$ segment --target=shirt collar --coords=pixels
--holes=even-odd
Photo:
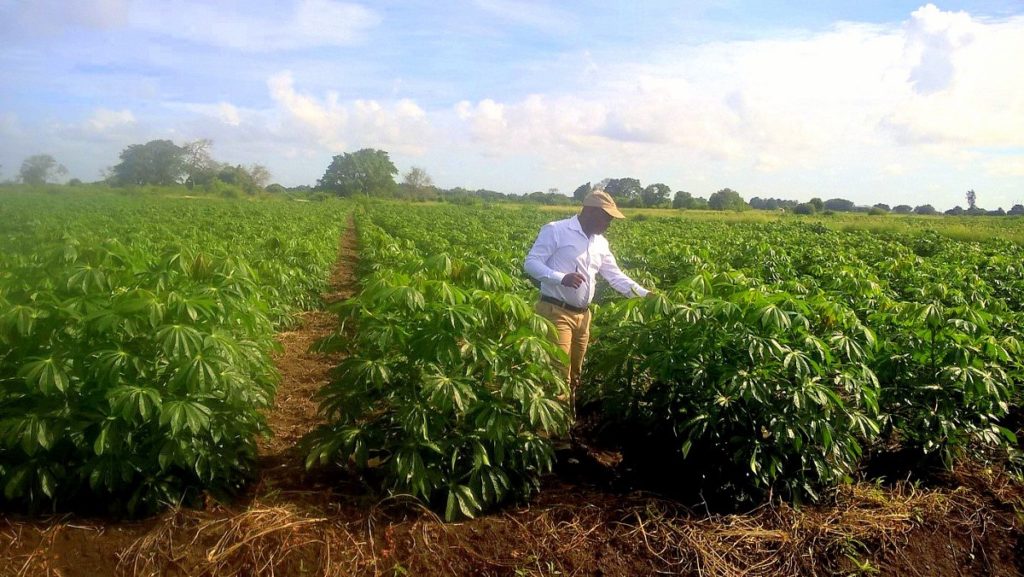
[[[590,238],[583,230],[581,225],[579,221],[578,215],[575,215],[569,219],[568,225],[570,229],[578,232],[585,237]]]

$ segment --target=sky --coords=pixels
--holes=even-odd
[[[585,182],[627,176],[705,197],[728,186],[747,198],[847,198],[859,204],[966,206],[965,191],[974,189],[981,207],[992,209],[1024,203],[1024,0],[961,0],[932,3],[880,0],[798,3],[785,0],[678,0],[612,1],[476,0],[284,1],[0,0],[0,180],[14,179],[24,158],[49,153],[68,169],[67,178],[97,181],[127,146],[165,138],[179,144],[211,138],[213,158],[226,163],[265,166],[283,186],[315,185],[335,155],[367,148],[386,150],[402,175],[414,166],[424,169],[439,187],[481,188],[517,194],[556,189],[566,195]]]

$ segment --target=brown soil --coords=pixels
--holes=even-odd
[[[560,454],[560,464],[531,502],[467,522],[447,524],[406,498],[376,498],[357,479],[306,473],[297,441],[319,423],[313,394],[325,383],[335,360],[308,351],[312,343],[335,330],[332,314],[317,311],[304,314],[299,329],[278,335],[285,350],[275,358],[282,375],[276,406],[267,416],[275,436],[260,442],[260,476],[244,499],[228,505],[211,502],[203,509],[175,508],[145,521],[123,522],[67,516],[43,519],[0,516],[0,575],[125,576],[339,575],[598,576],[692,575],[696,576],[861,575],[950,577],[963,575],[1024,576],[1024,487],[1001,474],[964,467],[943,488],[920,489],[901,482],[887,488],[863,483],[838,489],[822,505],[797,509],[781,503],[741,514],[719,514],[685,508],[677,502],[617,486],[619,456],[583,448]],[[351,223],[344,235],[328,301],[344,298],[354,290],[355,235]]]
[[[274,434],[259,441],[260,478],[253,491],[253,495],[281,492],[309,492],[311,479],[307,477],[299,441],[322,422],[319,414],[315,394],[329,381],[329,372],[339,359],[310,350],[315,343],[333,333],[337,326],[337,316],[324,310],[302,312],[297,330],[279,333],[277,337],[283,349],[273,357],[281,377],[273,409],[267,413],[268,426]],[[340,241],[339,258],[332,272],[329,284],[330,292],[322,296],[327,305],[350,297],[357,289],[354,271],[358,252],[355,228],[351,219]]]

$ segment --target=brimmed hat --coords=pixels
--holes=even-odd
[[[620,219],[624,219],[625,215],[619,210],[611,196],[607,192],[596,190],[587,195],[583,201],[583,206],[599,207],[614,218]]]

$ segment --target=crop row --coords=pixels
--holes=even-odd
[[[644,310],[624,302],[607,308],[598,321],[596,359],[618,358],[618,364],[594,363],[590,391],[621,426],[648,431],[647,442],[679,446],[684,454],[698,452],[697,461],[723,490],[751,489],[780,491],[798,497],[852,476],[864,464],[866,453],[897,451],[908,469],[939,461],[947,466],[967,454],[999,461],[1016,458],[1016,432],[1003,424],[1010,412],[1020,410],[1024,361],[1024,276],[1021,247],[1005,241],[957,242],[925,229],[910,233],[839,232],[807,222],[756,224],[689,223],[685,228],[669,220],[648,220],[625,227],[619,240],[625,264],[643,268],[666,287],[663,301]]]
[[[267,431],[261,411],[272,402],[277,376],[269,355],[275,350],[274,331],[297,308],[307,308],[320,294],[335,256],[344,207],[334,204],[228,203],[182,199],[137,200],[115,197],[61,198],[60,204],[27,195],[4,198],[0,206],[0,235],[6,248],[0,257],[0,485],[7,506],[31,509],[91,506],[140,513],[166,503],[187,501],[205,490],[227,494],[241,487],[252,467],[256,436]]]
[[[360,294],[336,307],[342,323],[338,333],[321,344],[323,350],[345,352],[347,356],[320,395],[322,411],[331,421],[310,436],[308,465],[340,462],[366,474],[390,491],[413,495],[443,511],[447,519],[473,515],[504,501],[524,498],[536,490],[540,474],[552,469],[552,437],[567,433],[566,387],[554,364],[565,357],[550,340],[551,325],[535,314],[518,275],[511,274],[458,244],[421,246],[402,232],[411,232],[419,225],[413,220],[403,221],[412,228],[389,232],[373,221],[390,213],[375,211],[358,219],[362,272]]]
[[[957,242],[925,229],[898,233],[840,232],[803,219],[766,223],[697,222],[690,220],[643,218],[616,223],[608,235],[620,260],[634,278],[661,290],[655,299],[625,301],[599,290],[594,335],[581,397],[599,406],[604,426],[616,430],[627,451],[663,451],[655,459],[678,459],[698,476],[693,481],[737,498],[755,497],[769,491],[799,499],[861,474],[869,457],[896,450],[910,467],[952,463],[967,453],[1002,462],[1016,457],[1016,431],[1003,424],[1021,405],[1024,276],[1021,247],[1005,241]],[[366,219],[390,236],[384,255],[371,258],[368,267],[387,270],[404,255],[417,255],[404,274],[431,269],[429,255],[459,255],[485,269],[500,271],[512,280],[487,286],[530,302],[536,294],[521,270],[522,260],[539,227],[560,214],[502,208],[408,207],[382,204],[371,206]],[[433,329],[457,335],[462,327],[454,323]],[[380,297],[367,311],[384,306],[390,297]],[[428,308],[434,300],[420,291]]]

